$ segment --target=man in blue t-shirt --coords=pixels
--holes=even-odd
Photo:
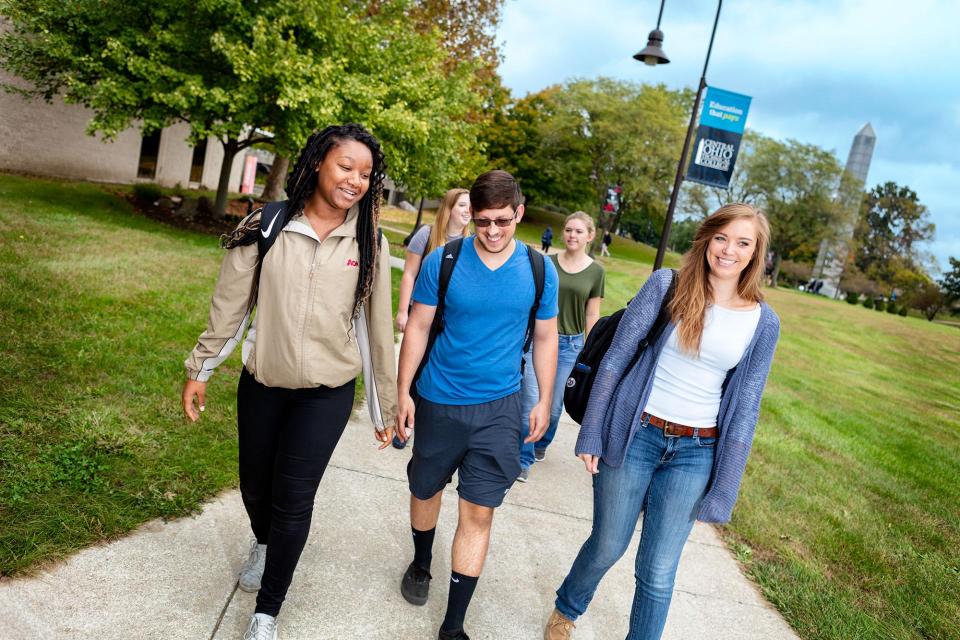
[[[425,605],[429,589],[432,544],[441,505],[442,491],[454,472],[458,471],[459,521],[453,544],[451,581],[446,615],[439,631],[440,640],[467,639],[462,623],[486,557],[493,514],[521,471],[518,443],[522,436],[522,419],[529,422],[529,443],[540,439],[547,427],[557,360],[557,301],[558,277],[551,261],[544,261],[544,286],[533,330],[533,361],[541,398],[528,416],[521,416],[521,358],[530,312],[535,299],[535,283],[527,247],[513,238],[524,211],[520,189],[514,178],[506,171],[491,171],[479,176],[469,191],[476,234],[464,240],[444,299],[444,327],[433,347],[415,388],[419,397],[415,406],[409,388],[425,352],[437,304],[441,260],[450,259],[440,247],[425,259],[413,293],[414,304],[405,329],[398,370],[398,436],[405,441],[412,433],[416,416],[416,437],[408,470],[415,555],[401,582],[401,594],[412,604]]]

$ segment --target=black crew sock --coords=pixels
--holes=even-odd
[[[442,631],[454,631],[462,629],[466,612],[477,584],[479,577],[466,576],[454,571],[451,575],[447,611],[441,627]]]
[[[425,531],[419,531],[411,526],[413,540],[415,548],[415,554],[413,562],[415,566],[429,573],[432,560],[432,547],[434,540],[436,528]]]

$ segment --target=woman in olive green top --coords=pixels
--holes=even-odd
[[[563,392],[568,377],[583,346],[585,337],[599,317],[600,304],[604,289],[604,269],[588,255],[587,251],[595,236],[594,221],[586,213],[576,212],[566,218],[563,230],[564,251],[550,256],[559,275],[558,356],[556,379],[554,387],[549,428],[539,442],[526,444],[521,440],[521,474],[518,479],[523,482],[528,479],[530,467],[538,460],[544,459],[547,448],[554,438],[563,408]],[[526,364],[524,369],[523,392],[524,415],[530,412],[539,399],[538,387],[532,363],[532,351],[525,354]]]

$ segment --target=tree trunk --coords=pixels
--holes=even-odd
[[[408,236],[403,240],[403,246],[408,246],[413,237],[419,229],[421,225],[422,220],[422,216],[424,204],[424,198],[420,197],[419,203],[417,217],[415,224],[412,230]]]
[[[233,160],[238,150],[239,141],[234,139],[230,139],[223,143],[224,155],[221,168],[214,209],[214,217],[221,219],[225,216],[225,210],[229,187],[229,182]]]
[[[771,275],[771,287],[776,289],[777,285],[778,277],[782,258],[779,252],[775,253],[773,268]]]
[[[265,187],[261,197],[265,201],[278,201],[284,198],[284,182],[289,168],[290,158],[279,154],[275,155],[273,164],[267,178]]]

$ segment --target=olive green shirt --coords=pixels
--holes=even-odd
[[[585,333],[586,323],[586,304],[589,299],[604,296],[604,269],[595,260],[587,268],[577,273],[568,273],[560,266],[558,258],[559,254],[554,254],[549,257],[556,268],[559,278],[558,304],[559,308],[558,319],[558,333],[562,335],[577,335]]]

